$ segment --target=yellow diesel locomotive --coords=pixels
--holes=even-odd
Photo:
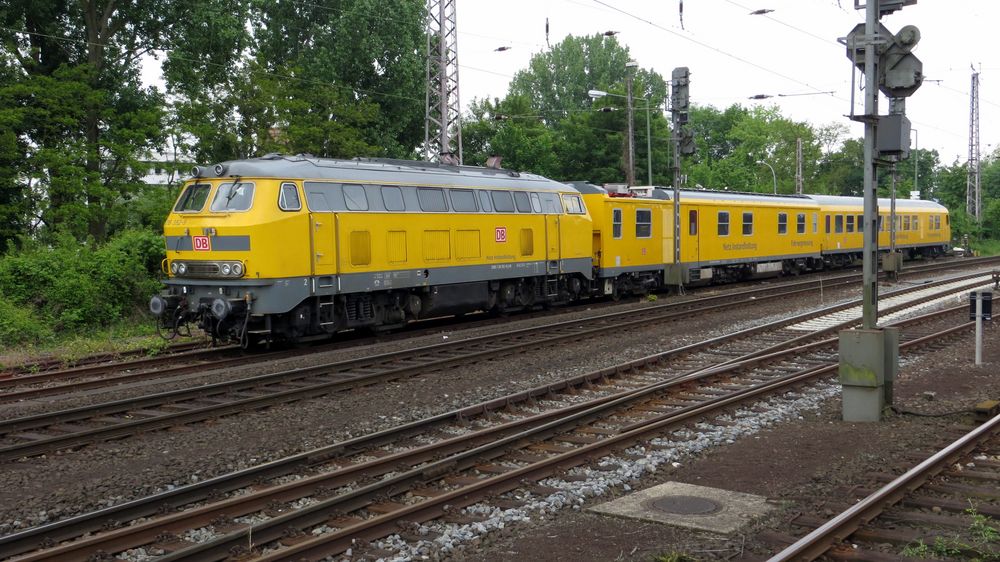
[[[414,319],[480,310],[504,311],[569,300],[591,292],[594,283],[589,242],[593,225],[580,193],[570,186],[533,175],[494,169],[437,165],[424,162],[376,160],[336,160],[272,155],[261,158],[223,163],[211,168],[196,168],[165,223],[167,290],[152,299],[150,307],[174,333],[187,322],[196,322],[215,338],[242,341],[282,339],[295,340],[361,327],[394,327]]]
[[[825,196],[777,196],[682,189],[680,205],[680,260],[674,260],[674,204],[668,191],[654,188],[642,198],[631,192],[617,193],[586,183],[567,184],[507,170],[375,159],[340,160],[272,155],[194,169],[165,223],[165,290],[150,301],[150,309],[172,336],[193,322],[218,339],[243,342],[307,339],[354,328],[395,328],[415,319],[485,310],[503,312],[568,302],[586,297],[643,293],[672,285],[724,281],[818,269],[850,263],[861,256],[862,199]],[[897,245],[913,255],[936,255],[946,250],[950,239],[947,210],[934,202],[899,201]],[[880,245],[888,247],[888,234],[880,232]]]

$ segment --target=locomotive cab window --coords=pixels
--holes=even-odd
[[[383,203],[387,211],[405,211],[405,204],[402,191],[399,187],[391,186],[381,186],[381,194],[383,201]]]
[[[224,183],[220,185],[210,207],[211,211],[218,212],[241,212],[249,210],[252,205],[254,193],[254,183],[249,183],[240,182],[236,183]]]
[[[724,211],[720,211],[718,214],[718,224],[717,231],[719,236],[729,236],[729,212]]]
[[[581,199],[580,196],[574,195],[563,195],[564,204],[566,208],[566,212],[570,214],[585,214],[586,212]]]
[[[796,234],[805,234],[806,230],[806,216],[803,212],[797,215],[796,222]]]
[[[506,191],[492,191],[491,196],[494,209],[500,213],[510,213],[514,212],[514,204],[512,198],[511,193]]]
[[[532,212],[537,213],[542,213],[542,208],[539,196],[537,193],[531,193],[530,195]]]
[[[532,212],[532,210],[528,194],[524,192],[519,191],[515,191],[513,194],[514,199],[517,210],[520,213],[528,213]]]
[[[745,236],[749,236],[753,234],[753,212],[742,212],[742,234]]]
[[[301,203],[296,184],[292,183],[282,183],[280,188],[278,205],[280,209],[286,211],[297,211],[301,209]]]
[[[778,234],[787,234],[788,221],[788,217],[787,213],[778,213]]]
[[[368,211],[369,205],[364,187],[360,185],[352,184],[345,184],[343,187],[343,192],[347,209],[355,211]]]
[[[428,212],[448,212],[448,207],[444,197],[444,193],[442,189],[434,188],[418,188],[417,192],[418,200],[421,210]]]
[[[484,212],[492,212],[493,209],[492,204],[490,197],[490,192],[486,191],[479,191],[479,198],[482,208]]]
[[[478,211],[475,194],[472,190],[460,189],[453,189],[448,191],[451,198],[452,208],[457,212],[476,212]]]
[[[174,212],[198,212],[202,210],[208,198],[211,187],[209,184],[192,184],[187,186],[179,198],[174,208]]]
[[[636,209],[636,238],[651,238],[652,234],[652,211],[649,209]]]
[[[613,230],[612,234],[614,239],[622,239],[622,209],[616,209],[618,208],[612,210],[612,221]]]

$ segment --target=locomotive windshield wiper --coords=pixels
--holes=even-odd
[[[228,209],[230,203],[237,193],[237,189],[241,183],[241,176],[234,177],[234,179],[229,192],[226,197],[226,206]]]

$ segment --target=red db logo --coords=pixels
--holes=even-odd
[[[495,227],[495,242],[500,243],[505,243],[507,240],[507,231],[506,227]]]
[[[194,251],[210,251],[211,249],[210,238],[207,236],[193,236],[193,247]]]

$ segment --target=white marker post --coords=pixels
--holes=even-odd
[[[978,293],[976,300],[976,339],[975,364],[978,366],[982,365],[982,347],[983,339],[982,335],[983,327],[983,304],[982,293]]]
[[[970,305],[970,320],[974,319],[976,323],[976,336],[975,365],[979,366],[983,364],[982,358],[983,336],[983,321],[992,319],[992,291],[973,291],[969,293]]]

